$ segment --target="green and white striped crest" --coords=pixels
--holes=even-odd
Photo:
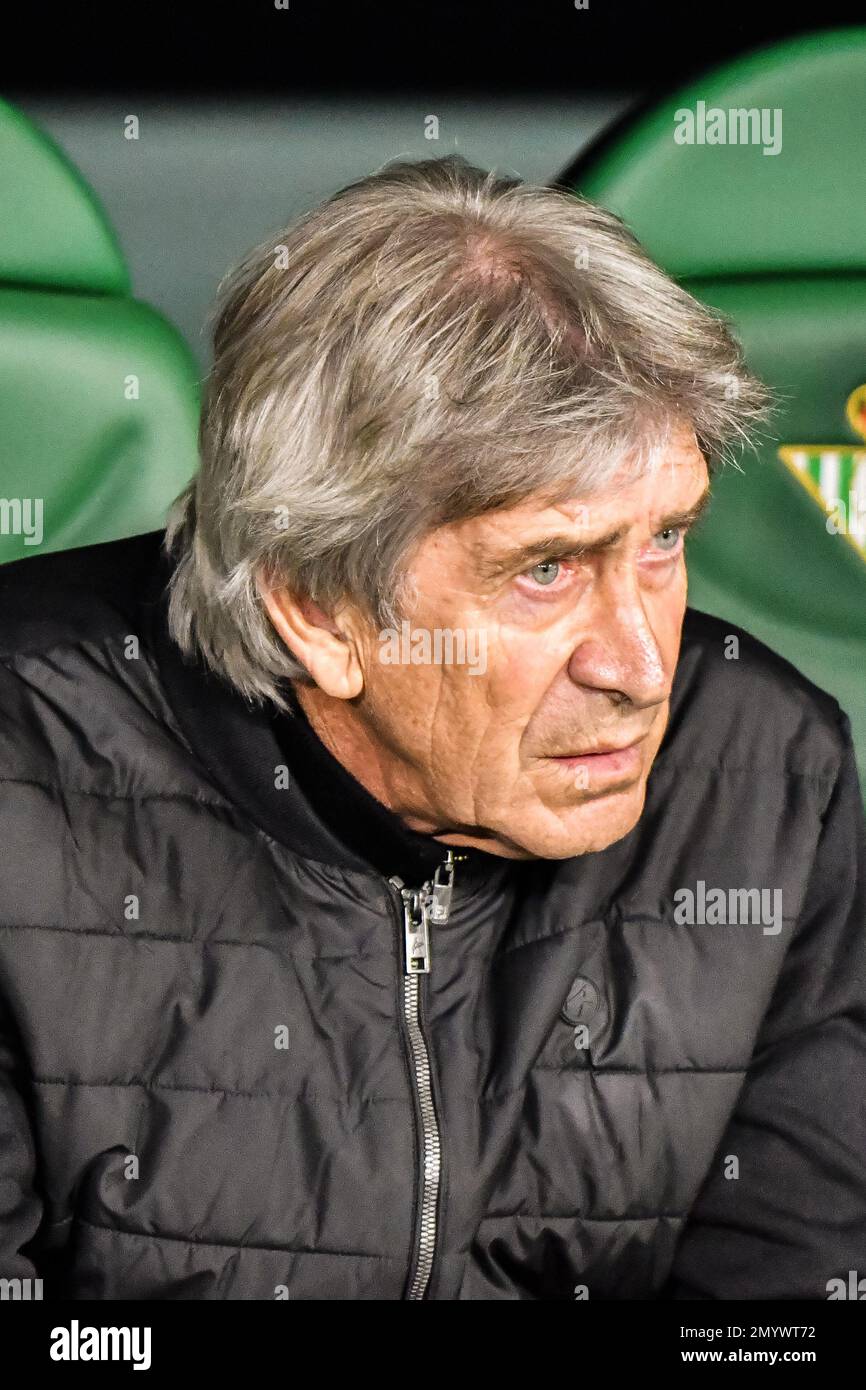
[[[825,513],[827,531],[845,536],[862,558],[866,561],[866,446],[803,444],[781,446],[778,451],[780,459],[798,479]],[[861,386],[848,397],[846,415],[853,429],[866,439],[866,386]]]

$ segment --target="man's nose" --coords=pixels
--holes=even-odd
[[[621,698],[626,697],[635,708],[644,708],[660,704],[669,698],[673,673],[666,670],[662,650],[646,610],[642,593],[634,585],[620,587],[600,604],[590,635],[576,646],[569,663],[569,676],[578,685]]]

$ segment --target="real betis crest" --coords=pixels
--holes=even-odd
[[[828,445],[783,445],[778,452],[782,461],[807,489],[825,513],[827,531],[844,535],[862,559],[866,560],[866,447],[842,444]],[[866,442],[866,383],[852,392],[846,404],[845,414],[854,432]]]

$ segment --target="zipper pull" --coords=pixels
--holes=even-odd
[[[454,872],[457,859],[452,851],[448,849],[446,861],[437,867],[434,876],[430,901],[430,921],[437,925],[442,925],[448,922],[454,883]]]
[[[427,895],[423,890],[400,888],[404,909],[404,969],[406,976],[430,972],[430,947],[429,924],[430,918]]]
[[[449,848],[446,860],[436,868],[433,881],[426,881],[419,890],[406,888],[399,877],[391,877],[389,881],[400,893],[403,901],[404,933],[404,969],[406,976],[430,972],[430,924],[443,925],[448,922],[454,883],[455,864],[468,856],[455,854]]]

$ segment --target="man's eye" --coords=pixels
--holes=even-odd
[[[529,572],[533,578],[541,585],[546,586],[552,584],[557,579],[560,568],[560,561],[556,560],[545,560],[532,568]]]
[[[658,548],[664,550],[674,550],[678,544],[682,531],[682,527],[671,527],[663,530],[656,534],[653,538],[656,543]]]

